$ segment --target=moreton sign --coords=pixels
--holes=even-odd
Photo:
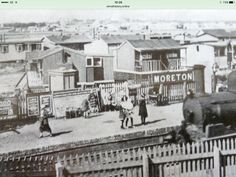
[[[166,73],[155,75],[154,76],[154,83],[173,83],[177,82],[192,81],[194,80],[194,76],[192,72],[182,72],[180,73]]]

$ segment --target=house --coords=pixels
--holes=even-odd
[[[127,40],[134,40],[143,39],[144,37],[140,35],[102,35],[100,38],[100,39],[94,41],[90,44],[85,45],[85,52],[88,53],[94,53],[109,54],[113,54],[114,50],[116,50],[121,44]]]
[[[226,40],[230,39],[235,36],[230,33],[232,32],[229,32],[223,29],[204,29],[202,30],[197,33],[197,37],[194,42],[215,42],[221,40]]]
[[[213,65],[215,62],[214,47],[200,42],[201,43],[192,43],[183,45],[186,47],[186,57],[187,59],[185,65],[189,67],[198,64],[204,65],[206,67],[205,70],[205,91],[209,93],[213,92],[212,91],[212,77],[213,71],[212,69]]]
[[[216,42],[197,42],[184,45],[187,49],[187,57],[188,59],[186,65],[188,66],[192,66],[195,64],[201,64],[205,66],[206,66],[205,75],[205,82],[206,90],[207,92],[211,92],[213,88],[212,87],[212,82],[213,72],[217,72],[216,74],[221,72],[222,71],[226,72],[226,70],[230,70],[235,68],[236,62],[236,42],[234,39],[230,40],[220,40]],[[214,68],[215,71],[212,70],[215,65],[218,68]]]
[[[27,70],[38,74],[33,74],[36,76],[35,80],[40,77],[43,82],[44,86],[49,87],[50,83],[50,77],[49,73],[52,73],[52,71],[63,73],[67,72],[57,70],[61,68],[65,68],[70,71],[75,69],[75,77],[72,85],[70,82],[70,87],[63,87],[68,89],[73,87],[77,87],[77,83],[86,82],[91,82],[103,80],[113,80],[113,56],[109,55],[104,55],[88,54],[82,53],[76,50],[64,47],[58,47],[39,52],[32,52],[27,55],[28,64],[27,66]]]
[[[84,49],[84,45],[90,43],[91,43],[91,39],[83,35],[49,35],[51,36],[46,36],[43,40],[44,46],[44,50],[54,47],[58,45],[69,48],[76,50],[83,51]]]
[[[117,69],[114,70],[114,79],[117,81],[131,81],[138,84],[147,84],[153,87],[155,91],[164,95],[164,96],[171,97],[176,93],[180,93],[179,97],[183,98],[186,92],[186,88],[190,88],[194,90],[195,93],[205,93],[204,78],[204,69],[205,67],[201,65],[189,67],[186,67],[186,47],[181,45],[176,41],[172,39],[156,39],[154,40],[128,40],[119,47],[117,51]]]
[[[123,43],[119,48],[117,52],[117,68],[119,69],[133,71],[150,71],[171,70],[176,70],[180,69],[181,64],[185,59],[181,54],[181,50],[185,48],[179,44],[179,43],[172,39],[162,39],[158,40],[129,40]]]
[[[21,62],[25,60],[27,51],[28,52],[36,51],[40,51],[43,49],[42,44],[42,38],[40,37],[22,37],[8,38],[4,35],[1,35],[0,38],[0,63],[1,63]]]
[[[137,40],[142,39],[145,37],[141,35],[103,35],[99,38],[101,39],[96,40],[89,44],[86,44],[85,47],[85,53],[90,53],[90,54],[94,53],[102,55],[112,55],[114,56],[113,63],[113,68],[116,69],[117,67],[117,50],[120,45],[124,42],[129,39],[132,40]]]

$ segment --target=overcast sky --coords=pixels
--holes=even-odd
[[[153,10],[95,10],[37,10],[0,10],[1,14],[0,23],[9,22],[31,22],[56,21],[60,19],[76,18],[81,19],[91,18],[102,19],[109,17],[114,20],[125,17],[135,18],[135,19],[139,18],[143,19],[148,18],[146,19],[167,20],[185,20],[190,21],[188,20],[194,21],[198,20],[205,21],[236,21],[236,10],[220,10],[222,9],[214,10],[157,10],[159,9]]]

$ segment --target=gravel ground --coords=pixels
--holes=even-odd
[[[31,125],[25,125],[24,127],[17,129],[17,133],[12,131],[3,133],[0,134],[0,153],[3,153],[21,150],[44,147],[45,146],[60,144],[82,140],[88,139],[92,139],[100,137],[105,137],[113,135],[129,133],[139,131],[179,125],[183,119],[182,112],[182,103],[178,103],[170,105],[167,106],[159,107],[151,105],[147,105],[148,112],[147,125],[140,125],[140,118],[138,115],[138,109],[137,105],[134,109],[134,121],[135,127],[127,129],[120,129],[120,121],[118,117],[119,113],[118,111],[110,112],[99,113],[97,116],[93,116],[87,119],[82,118],[68,119],[53,119],[48,121],[52,129],[54,136],[50,137],[44,132],[45,138],[39,138],[39,122]]]

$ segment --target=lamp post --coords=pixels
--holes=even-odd
[[[212,67],[213,75],[213,80],[212,78],[213,85],[212,83],[213,87],[212,88],[212,92],[216,92],[216,83],[217,85],[216,73],[219,68],[218,64],[215,62]]]

